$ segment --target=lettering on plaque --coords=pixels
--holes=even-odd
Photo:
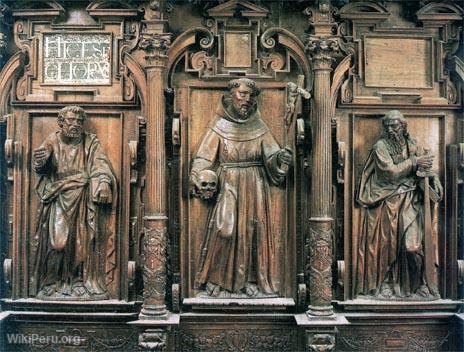
[[[84,84],[88,85],[103,84],[110,84],[110,55],[111,35],[107,34],[83,34],[63,33],[61,34],[44,34],[43,39],[43,83],[48,84]]]

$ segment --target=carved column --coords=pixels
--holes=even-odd
[[[143,261],[144,299],[140,319],[148,319],[165,318],[167,314],[165,301],[166,277],[167,208],[165,158],[165,123],[164,72],[167,62],[167,53],[170,43],[170,35],[163,33],[150,33],[149,29],[160,30],[164,27],[160,21],[145,21],[149,33],[143,36],[140,43],[140,48],[146,51],[146,67],[148,87],[147,124],[146,149],[150,154],[146,162],[145,211],[144,222],[145,232],[143,248]]]
[[[332,292],[332,276],[331,267],[333,259],[332,251],[333,221],[331,214],[332,174],[331,111],[331,98],[330,94],[333,54],[338,51],[338,42],[336,38],[330,38],[310,37],[305,48],[310,56],[312,62],[314,74],[314,81],[312,115],[313,137],[313,156],[311,186],[310,219],[309,248],[310,271],[309,275],[311,284],[309,289],[310,299],[309,314],[319,316],[328,316],[333,314],[333,309],[331,304]]]

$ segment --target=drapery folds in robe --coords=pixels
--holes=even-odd
[[[411,138],[407,138],[405,145],[399,154],[393,153],[387,138],[381,138],[373,146],[361,175],[357,200],[361,206],[360,229],[358,236],[357,263],[355,279],[355,295],[382,296],[382,290],[387,288],[392,297],[402,298],[411,296],[426,285],[424,274],[424,261],[428,260],[433,265],[438,265],[435,253],[433,258],[427,258],[424,252],[424,203],[423,196],[424,180],[416,175],[416,157],[424,154],[424,150]],[[432,204],[440,200],[443,194],[441,183],[436,175],[430,178],[430,192]],[[433,242],[437,242],[435,232]]]
[[[281,169],[277,157],[280,147],[264,122],[255,106],[248,119],[242,120],[235,114],[230,102],[224,97],[209,127],[194,158],[191,174],[196,176],[206,169],[215,170],[219,179],[219,192],[213,208],[209,214],[201,254],[200,267],[196,277],[196,288],[200,288],[206,283],[211,283],[231,292],[239,293],[250,283],[257,285],[263,294],[278,294],[281,289],[279,266],[280,261],[276,242],[278,235],[273,227],[273,220],[271,216],[271,203],[270,186],[284,183],[286,172]]]
[[[71,299],[98,299],[108,298],[105,282],[105,268],[116,263],[105,263],[108,240],[99,225],[106,219],[99,219],[100,216],[108,216],[115,208],[102,212],[94,197],[96,189],[101,182],[107,182],[111,187],[111,198],[109,202],[115,204],[116,188],[116,179],[109,160],[102,150],[99,140],[94,134],[83,132],[79,143],[65,143],[60,131],[48,135],[42,146],[49,154],[46,163],[42,165],[34,164],[33,167],[40,178],[35,188],[41,203],[36,233],[38,245],[34,268],[34,290],[38,297],[46,298]]]

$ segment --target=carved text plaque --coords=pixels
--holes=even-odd
[[[99,84],[110,84],[110,50],[111,36],[108,34],[83,34],[69,33],[51,34],[52,33],[43,35],[43,83],[54,84],[92,85]]]

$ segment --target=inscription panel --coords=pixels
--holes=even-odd
[[[365,37],[365,87],[372,87],[399,88],[432,88],[433,79],[432,64],[432,42],[430,38],[381,37],[372,37]]]
[[[61,33],[59,34],[43,34],[43,84],[62,84],[83,85],[110,84],[110,58],[111,34],[93,34]]]

